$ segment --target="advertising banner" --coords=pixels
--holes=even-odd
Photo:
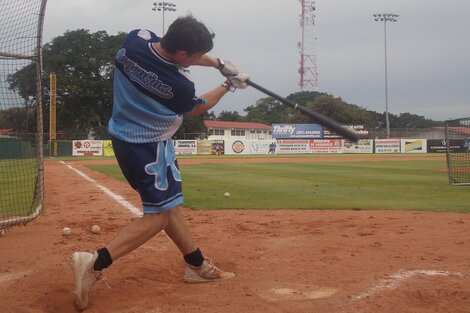
[[[72,151],[72,155],[75,156],[102,156],[103,154],[103,141],[99,140],[74,140],[72,144],[73,146]]]
[[[253,140],[250,145],[251,153],[254,154],[268,154],[270,151],[270,147],[274,148],[273,149],[272,153],[276,153],[276,151],[277,145],[275,140]]]
[[[373,140],[367,139],[361,139],[357,142],[352,142],[348,140],[343,140],[342,151],[344,153],[373,153]]]
[[[225,146],[225,154],[268,154],[270,151],[270,147],[275,149],[272,153],[276,153],[278,149],[278,145],[275,140],[224,140]]]
[[[278,139],[285,139],[306,138],[323,138],[323,129],[321,125],[317,124],[272,124],[272,137]]]
[[[211,154],[216,155],[221,155],[225,154],[224,147],[224,141],[222,140],[212,140],[211,147]]]
[[[206,155],[210,155],[211,153],[211,147],[212,143],[210,141],[204,140],[198,140],[197,147],[197,154]]]
[[[357,133],[360,137],[364,138],[369,136],[369,131],[366,129],[365,129],[363,125],[342,125],[346,128]],[[327,138],[325,139],[332,138],[339,138],[340,136],[335,133],[329,132],[331,131],[326,128],[323,128],[323,138]]]
[[[104,140],[103,143],[103,155],[106,156],[115,156],[111,140]]]
[[[445,139],[428,139],[427,142],[427,152],[430,153],[446,153],[447,148],[447,144]],[[456,153],[454,152],[464,152],[466,151],[465,146],[466,140],[464,139],[450,139],[450,140],[449,144],[450,152]]]
[[[342,139],[312,139],[314,140],[309,140],[309,144],[308,148],[309,152],[314,153],[341,153],[342,149]]]
[[[276,149],[276,153],[285,154],[307,153],[308,153],[309,145],[309,140],[277,140],[276,142],[277,146]]]
[[[374,141],[375,149],[375,153],[400,153],[400,147],[401,147],[400,143],[400,139],[377,139],[375,140]]]
[[[251,154],[250,144],[250,140],[228,140],[224,141],[225,146],[224,147],[225,154]]]
[[[212,150],[212,141],[204,140],[198,140],[197,145],[197,154],[206,155],[210,155]]]
[[[401,142],[401,152],[404,153],[426,153],[427,151],[427,146],[426,139],[402,139]]]
[[[173,140],[173,143],[176,155],[192,155],[197,154],[197,141],[195,140]]]

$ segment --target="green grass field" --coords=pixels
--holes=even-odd
[[[181,166],[185,201],[185,206],[194,209],[278,209],[282,208],[293,209],[393,209],[456,212],[470,212],[470,187],[461,187],[449,186],[445,161],[430,157],[428,161],[418,160],[407,161],[403,160],[378,161],[332,162],[314,163],[310,162],[262,163],[207,163]],[[118,166],[89,165],[89,167],[124,181]],[[231,198],[224,199],[224,192],[230,192]]]
[[[37,166],[36,159],[20,159],[18,160],[0,160],[0,217],[21,216],[28,215],[31,211],[37,177]]]

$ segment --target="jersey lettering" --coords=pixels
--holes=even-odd
[[[152,72],[146,70],[142,68],[136,63],[130,59],[126,55],[126,49],[122,48],[117,52],[116,57],[117,62],[123,65],[123,69],[132,81],[134,81],[146,89],[155,94],[165,99],[170,99],[174,96],[169,85],[165,84],[159,79],[158,75]]]

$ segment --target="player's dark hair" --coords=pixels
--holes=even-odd
[[[197,53],[206,53],[213,49],[213,39],[216,35],[209,31],[205,25],[197,20],[191,15],[186,15],[188,16],[181,17],[175,20],[169,27],[165,35],[161,39],[160,43],[162,48],[168,52],[173,54],[180,50],[185,51],[190,55]]]

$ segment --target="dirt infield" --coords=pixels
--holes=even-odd
[[[88,312],[143,312],[147,313],[190,312],[284,312],[301,313],[325,312],[354,313],[437,312],[462,313],[470,311],[470,215],[460,214],[387,211],[228,210],[224,211],[183,211],[188,223],[202,250],[222,268],[238,273],[236,279],[212,284],[190,285],[182,281],[184,263],[174,244],[164,235],[159,235],[105,271],[110,289],[103,283],[98,283],[92,292]],[[0,241],[0,312],[73,312],[72,276],[69,266],[69,255],[76,250],[92,250],[107,243],[135,214],[103,191],[104,187],[138,207],[138,196],[125,184],[89,170],[80,162],[68,162],[72,166],[93,180],[88,180],[59,161],[47,161],[46,166],[46,209],[44,214],[26,227],[14,227]],[[90,229],[93,224],[100,224],[102,231],[99,235],[91,234]],[[65,225],[73,228],[70,236],[64,238],[60,232]]]

